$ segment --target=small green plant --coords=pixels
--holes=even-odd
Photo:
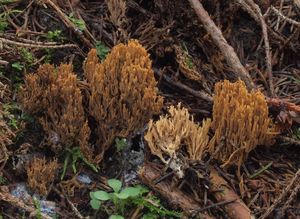
[[[12,64],[12,68],[19,71],[22,71],[24,67],[20,62],[16,62]]]
[[[47,34],[46,38],[50,41],[63,41],[65,39],[62,35],[62,31],[60,30],[56,30],[52,31],[48,31]]]
[[[74,13],[70,13],[69,16],[70,21],[80,30],[82,31],[86,28],[85,23],[82,19],[78,19],[74,17]]]
[[[295,129],[293,134],[295,138],[300,140],[300,128],[297,128]]]
[[[33,198],[33,202],[36,209],[36,218],[38,219],[42,219],[43,218],[42,215],[41,210],[41,206],[39,200],[37,200],[34,196]]]
[[[122,184],[120,180],[114,179],[108,180],[108,184],[112,189],[113,191],[109,193],[105,191],[101,190],[93,192],[90,192],[90,197],[91,199],[90,204],[93,209],[98,210],[101,206],[103,202],[111,201],[114,205],[115,208],[114,213],[117,213],[110,216],[110,218],[125,218],[122,216],[125,212],[125,207],[135,205],[133,206],[146,207],[149,212],[145,214],[143,218],[156,218],[155,214],[156,215],[163,216],[163,215],[176,217],[180,217],[182,215],[177,212],[167,210],[160,204],[160,200],[154,196],[150,196],[148,197],[144,195],[149,192],[147,188],[140,186],[142,185],[138,185],[131,187],[126,187],[122,189]]]
[[[117,216],[120,218],[124,218],[118,214],[124,214],[125,206],[127,204],[128,204],[130,198],[133,198],[138,196],[142,194],[143,192],[143,188],[138,186],[134,187],[127,187],[121,190],[122,185],[121,181],[120,181],[116,179],[110,179],[109,181],[108,179],[108,184],[113,190],[113,192],[109,193],[105,191],[102,190],[94,192],[90,192],[90,195],[91,199],[90,203],[93,209],[99,209],[101,205],[101,202],[106,201],[112,201],[115,207],[116,212],[118,215],[113,215],[115,216],[113,217]]]
[[[98,56],[101,61],[104,61],[107,55],[109,54],[110,50],[105,44],[100,41],[97,41],[95,45],[97,53]]]
[[[98,171],[97,167],[88,161],[81,152],[79,147],[75,147],[71,149],[69,149],[67,150],[67,154],[65,159],[64,162],[63,171],[61,176],[61,180],[63,180],[64,177],[68,166],[71,159],[71,164],[73,171],[74,174],[78,173],[77,172],[76,164],[77,164],[79,160],[83,161],[84,163],[96,172],[98,172]]]
[[[0,185],[3,185],[7,183],[7,179],[5,177],[0,175]]]
[[[184,61],[186,66],[190,69],[192,69],[194,66],[194,64],[191,56],[190,55],[186,45],[185,42],[182,42],[182,48],[185,54],[185,59]]]
[[[19,123],[19,119],[17,117],[16,112],[20,110],[17,104],[11,103],[5,103],[7,104],[3,104],[3,109],[5,118],[8,119],[8,124],[12,127],[17,130],[18,128]]]
[[[115,145],[117,149],[118,153],[119,152],[125,149],[128,145],[126,139],[124,138],[118,139],[120,138],[116,138],[115,141]]]
[[[35,60],[35,58],[31,52],[26,48],[21,48],[20,51],[20,53],[25,62],[30,66]]]

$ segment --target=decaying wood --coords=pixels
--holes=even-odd
[[[211,183],[212,183],[211,191],[218,202],[221,202],[235,200],[237,201],[228,204],[224,207],[230,217],[230,218],[237,219],[251,219],[252,217],[251,212],[250,210],[240,198],[230,187],[226,181],[220,176],[216,170],[212,168],[210,174]],[[219,191],[217,192],[214,191]]]
[[[5,186],[1,186],[0,191],[0,200],[4,201],[9,203],[15,207],[18,207],[25,210],[27,212],[31,214],[32,216],[37,215],[38,210],[34,207],[30,206],[26,204],[21,200],[16,197],[12,196],[9,192],[7,187]],[[46,219],[50,219],[53,218],[43,213],[40,213],[42,217],[42,218]]]
[[[290,111],[294,111],[294,112],[299,114],[300,112],[300,106],[293,103],[289,102],[288,101],[276,98],[267,98],[268,105],[271,106],[278,108],[284,107],[285,108]]]
[[[241,78],[245,83],[249,89],[251,89],[255,87],[253,82],[248,72],[245,68],[241,63],[237,55],[234,50],[228,43],[224,37],[221,31],[216,25],[207,12],[203,7],[199,0],[189,0],[190,3],[203,25],[206,30],[210,35],[214,42],[221,51],[225,58],[228,64],[232,69],[234,72],[236,78]]]
[[[143,167],[139,172],[138,174],[142,182],[158,193],[166,199],[167,199],[169,204],[174,207],[176,208],[180,207],[188,215],[199,209],[201,206],[193,199],[187,195],[177,188],[173,188],[171,187],[171,183],[166,180],[163,181],[156,184],[153,182],[162,175],[161,171],[152,164],[148,163],[145,163]],[[207,218],[205,219],[211,218],[210,216],[203,214],[202,213],[201,218]]]

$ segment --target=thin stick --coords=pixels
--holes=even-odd
[[[216,25],[207,12],[203,7],[199,0],[189,0],[190,3],[192,7],[195,11],[199,19],[202,23],[207,32],[209,33],[214,42],[221,51],[225,58],[227,62],[234,72],[236,78],[241,78],[245,83],[249,89],[253,89],[255,87],[253,82],[249,74],[245,68],[241,63],[233,48],[228,44],[221,31]]]
[[[270,95],[272,98],[274,95],[273,74],[272,71],[272,56],[269,42],[268,35],[267,26],[263,16],[259,7],[253,0],[247,0],[248,4],[255,10],[260,20],[263,35],[263,39],[265,44],[266,62],[267,72],[269,81]]]
[[[161,70],[156,68],[153,68],[154,72],[170,84],[176,86],[176,87],[186,91],[194,96],[207,101],[210,103],[211,103],[213,102],[213,98],[207,93],[202,91],[198,91],[194,90],[178,81],[174,81],[169,77],[161,72]]]
[[[234,200],[229,200],[223,201],[216,203],[213,204],[202,208],[198,210],[195,211],[199,212],[203,212],[202,211],[217,207],[219,206],[228,204],[236,201],[238,199],[232,199]]]
[[[23,47],[40,48],[50,48],[55,49],[59,48],[74,47],[79,47],[75,44],[71,44],[57,45],[41,44],[40,42],[36,44],[30,43],[24,43],[11,40],[3,38],[0,37],[0,43],[11,45],[21,46]]]
[[[259,175],[270,167],[272,166],[273,162],[268,163],[266,166],[264,166],[259,170],[250,176],[248,177],[251,179],[256,177],[259,176]]]
[[[287,17],[280,12],[280,11],[275,8],[275,7],[272,6],[270,7],[273,12],[278,16],[289,23],[294,25],[298,27],[300,27],[300,22],[298,22],[292,19]]]

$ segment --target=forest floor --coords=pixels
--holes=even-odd
[[[0,181],[0,218],[109,218],[213,218],[300,218],[300,29],[300,0],[269,0],[265,1],[251,0],[240,1],[196,0],[183,1],[161,0],[150,1],[136,0],[108,0],[104,1],[74,0],[0,0]],[[164,115],[169,107],[180,102],[199,123],[204,119],[212,116],[215,84],[226,79],[233,82],[239,79],[243,80],[249,89],[261,90],[269,106],[269,117],[281,129],[271,146],[260,145],[250,152],[238,175],[235,166],[223,169],[219,161],[209,158],[204,162],[189,165],[183,178],[179,178],[151,154],[144,138],[146,128],[127,138],[117,138],[107,151],[96,172],[92,165],[87,165],[79,151],[70,151],[69,156],[73,163],[68,164],[66,154],[56,154],[45,144],[47,135],[36,118],[24,112],[18,97],[26,74],[35,73],[41,64],[50,63],[56,66],[62,63],[71,63],[79,80],[84,80],[82,64],[91,48],[96,48],[98,56],[102,59],[119,43],[126,43],[131,39],[137,39],[150,55],[159,93],[165,100],[160,115]],[[29,167],[35,157],[43,157],[49,161],[57,158],[55,177],[44,195],[28,186]],[[139,195],[124,198],[116,196],[102,197],[115,190],[117,194],[120,181],[124,188],[137,188]],[[102,191],[101,206],[92,206],[90,191]],[[213,171],[217,171],[220,188],[211,188]],[[218,195],[226,190],[230,195]]]

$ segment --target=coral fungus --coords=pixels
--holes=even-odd
[[[268,116],[268,107],[264,95],[259,91],[254,91],[248,92],[243,81],[239,81],[232,83],[226,80],[224,82],[220,82],[215,85],[215,90],[213,110],[213,120],[211,126],[214,132],[214,135],[209,144],[209,150],[212,155],[223,163],[223,167],[227,167],[236,163],[239,169],[241,165],[245,160],[249,152],[254,149],[257,145],[270,144],[276,132],[271,120]]]
[[[20,94],[21,100],[24,110],[31,114],[38,116],[44,130],[48,137],[48,142],[54,151],[60,151],[63,145],[65,147],[79,146],[86,157],[91,161],[93,152],[88,144],[88,140],[90,135],[90,130],[84,113],[84,109],[82,103],[82,96],[80,90],[77,86],[77,79],[75,74],[73,73],[71,65],[63,64],[57,68],[46,63],[39,68],[36,74],[30,74],[25,77],[25,85]]]
[[[95,49],[90,51],[84,66],[85,75],[90,86],[91,94],[89,101],[89,113],[95,120],[97,124],[97,128],[96,133],[99,137],[98,148],[99,160],[106,149],[111,145],[115,137],[127,137],[139,130],[147,123],[154,114],[159,113],[163,103],[163,99],[157,94],[156,81],[151,66],[151,61],[145,49],[135,40],[130,40],[127,45],[121,44],[114,47],[103,63],[99,63]]]
[[[151,120],[149,124],[149,128],[145,138],[148,143],[150,149],[152,153],[160,158],[165,164],[169,161],[164,157],[173,158],[176,156],[175,152],[183,146],[185,146],[187,150],[190,159],[197,160],[201,160],[204,154],[206,146],[207,146],[209,139],[208,133],[210,125],[210,120],[203,121],[202,127],[195,123],[193,118],[188,112],[186,108],[181,108],[181,105],[179,104],[176,109],[173,105],[169,109],[169,115],[161,116],[159,120],[155,123]]]
[[[27,167],[27,174],[28,178],[27,180],[29,187],[35,191],[39,192],[39,194],[43,195],[47,195],[50,190],[52,184],[55,177],[55,175],[58,165],[56,160],[52,161],[46,162],[45,158],[42,159],[34,157],[32,161]]]

